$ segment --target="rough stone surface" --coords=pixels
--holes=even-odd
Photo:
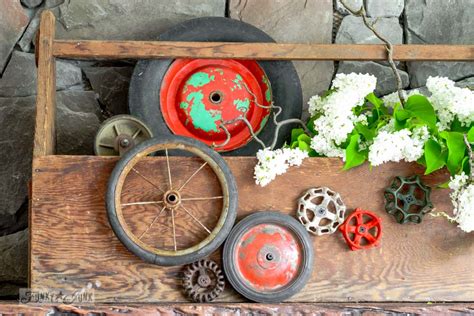
[[[338,73],[368,73],[373,75],[377,77],[376,95],[385,95],[395,91],[397,89],[395,77],[391,68],[374,62],[345,62],[347,61],[339,63]],[[407,73],[399,70],[402,80],[403,84],[403,88],[408,87],[409,82]]]
[[[353,16],[346,16],[343,20],[336,36],[335,42],[339,44],[381,44],[382,42],[373,33],[373,32],[364,25],[362,18]],[[403,30],[399,23],[398,18],[382,18],[378,19],[374,18],[370,18],[369,21],[373,24],[376,20],[375,26],[376,30],[385,37],[393,44],[403,44]]]
[[[42,0],[21,0],[21,4],[26,7],[29,8],[35,8],[39,6],[44,1]]]
[[[399,17],[403,11],[404,7],[404,0],[365,0],[365,6],[368,17]]]
[[[470,77],[460,81],[456,82],[456,86],[463,88],[468,88],[472,90],[474,90],[474,77]]]
[[[0,143],[3,147],[0,151],[0,180],[0,223],[11,221],[24,202],[27,195],[27,183],[31,175],[31,163],[34,127],[35,103],[36,96],[24,97],[0,98],[0,125],[3,131],[0,135]],[[57,92],[57,154],[92,154],[94,137],[100,123],[98,116],[98,105],[94,92],[74,91]]]
[[[89,67],[85,68],[82,68],[91,85],[93,90],[98,94],[99,100],[108,112],[114,115],[128,113],[128,91],[130,79],[133,71],[133,67]]]
[[[278,42],[326,43],[331,43],[332,33],[332,25],[333,11],[332,0],[309,1],[301,0],[285,0],[281,1],[267,0],[230,0],[229,7],[231,17],[251,24],[261,29],[271,36]],[[301,81],[303,92],[303,100],[305,105],[311,96],[321,93],[328,88],[333,75],[334,69],[333,62],[322,62],[300,61],[294,63]]]
[[[0,79],[0,97],[23,96],[27,96],[36,94],[36,90],[37,82],[36,78],[37,74],[37,70],[34,59],[34,54],[26,53],[18,51],[14,51],[11,59],[4,73],[4,77]],[[63,90],[78,85],[79,89],[82,84],[82,74],[81,69],[69,63],[58,60],[56,64],[56,73],[57,77],[56,82],[56,90]]]
[[[405,11],[405,27],[406,39],[408,44],[474,44],[474,1],[470,0],[432,0],[428,1],[410,0],[406,0]],[[471,76],[474,76],[474,62],[412,62],[408,64],[408,70],[412,87],[425,86],[428,76],[446,76],[453,80],[457,80]]]
[[[27,26],[29,21],[29,17],[25,9],[21,5],[19,1],[13,0],[2,1],[0,12],[0,74],[2,74],[11,52],[14,48],[15,44],[20,37]]]
[[[140,1],[139,5],[136,1],[84,0],[78,1],[66,0],[59,8],[59,19],[61,23],[57,23],[57,38],[77,39],[144,40],[157,39],[158,35],[170,26],[192,18],[206,16],[225,16],[225,0],[178,0],[171,2],[167,0]]]
[[[364,5],[363,0],[345,0],[345,2],[350,9],[357,11]],[[337,11],[343,14],[349,14],[349,13],[341,3],[340,0],[334,0],[335,7]]]
[[[19,288],[25,287],[27,283],[28,267],[28,229],[12,234],[6,236],[0,237],[0,296],[17,296]]]

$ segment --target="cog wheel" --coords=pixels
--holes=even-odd
[[[423,216],[428,213],[433,209],[433,205],[430,199],[431,188],[425,185],[417,175],[409,177],[395,177],[390,187],[386,188],[384,195],[386,201],[385,208],[388,213],[394,216],[398,223],[403,224],[408,222],[421,223]]]
[[[185,294],[194,302],[199,303],[211,302],[217,298],[222,292],[225,286],[225,281],[223,273],[216,262],[206,259],[202,259],[187,266],[184,271],[183,286]]]
[[[349,215],[345,222],[339,228],[341,231],[346,242],[351,250],[355,250],[366,249],[378,246],[382,235],[382,230],[381,219],[373,213],[369,211],[357,208],[353,213]]]
[[[297,212],[297,217],[301,223],[305,226],[306,230],[311,233],[318,236],[328,234],[333,234],[344,221],[346,207],[338,193],[333,191],[326,187],[310,188],[299,200]]]

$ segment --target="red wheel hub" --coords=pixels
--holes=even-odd
[[[168,127],[175,134],[195,138],[209,145],[225,143],[228,135],[221,126],[221,122],[233,120],[242,115],[246,117],[256,134],[263,128],[267,121],[270,111],[256,105],[255,101],[260,105],[271,106],[272,94],[269,80],[257,62],[251,61],[200,59],[178,59],[173,62],[164,77],[160,93],[161,111]],[[230,124],[224,124],[230,134],[230,140],[225,146],[215,148],[220,151],[227,151],[239,148],[248,143],[252,137],[246,124],[240,120]]]
[[[235,258],[237,271],[246,284],[257,292],[267,292],[276,291],[292,283],[299,275],[302,263],[302,247],[298,239],[288,228],[274,224],[259,224],[248,230],[240,239],[236,245]]]
[[[381,219],[371,212],[357,208],[345,221],[340,227],[343,236],[351,250],[367,249],[378,245],[382,234],[382,230]]]

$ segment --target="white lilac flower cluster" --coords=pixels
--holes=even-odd
[[[369,147],[369,152],[368,159],[372,166],[377,166],[387,162],[398,162],[404,160],[408,162],[412,162],[417,160],[423,156],[424,152],[424,145],[430,136],[429,132],[426,126],[422,126],[411,131],[407,129],[403,129],[398,131],[388,130],[381,130],[373,142]],[[386,126],[393,126],[392,123]]]
[[[463,173],[450,179],[449,187],[454,191],[450,195],[454,208],[453,212],[455,217],[451,219],[455,220],[458,224],[458,227],[462,230],[468,233],[474,231],[474,184],[469,182],[469,177]]]
[[[257,156],[258,162],[254,169],[254,177],[258,185],[265,186],[276,178],[276,176],[285,173],[290,166],[298,166],[302,164],[304,158],[308,157],[308,153],[297,148],[293,149],[287,148],[278,149],[273,151],[268,148],[257,151]]]
[[[462,125],[470,125],[474,120],[474,93],[469,89],[456,87],[454,82],[445,77],[429,77],[426,85],[431,94],[429,99],[435,110],[439,119],[438,127],[440,131],[448,129],[452,121],[457,117]]]
[[[351,73],[352,74],[337,74],[332,84],[332,93],[323,98],[316,96],[312,97],[309,102],[309,111],[311,116],[319,116],[314,122],[314,128],[317,133],[312,139],[311,146],[316,152],[328,157],[340,157],[344,159],[344,150],[339,147],[347,138],[354,128],[355,122],[366,122],[367,118],[363,114],[359,116],[354,115],[353,110],[356,106],[362,105],[366,96],[375,90],[376,84],[376,77],[372,75]]]

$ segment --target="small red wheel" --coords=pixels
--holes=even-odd
[[[299,291],[304,286],[311,276],[313,264],[313,248],[311,240],[308,234],[300,223],[290,216],[276,212],[266,211],[261,211],[248,216],[242,220],[233,228],[226,241],[223,252],[223,262],[224,270],[229,281],[235,290],[250,300],[263,303],[276,303],[287,299]]]
[[[272,98],[272,94],[269,80],[261,67],[254,61],[225,60],[209,59],[177,59],[170,66],[163,80],[160,95],[160,103],[162,115],[167,126],[175,134],[195,138],[209,145],[225,143],[229,132],[230,140],[220,148],[216,149],[220,151],[229,151],[243,146],[252,140],[252,134],[244,121],[238,120],[230,124],[223,124],[223,122],[234,120],[241,116],[246,117],[256,135],[265,125],[269,115]],[[226,130],[222,128],[221,124],[225,125]]]
[[[340,227],[343,236],[351,250],[367,249],[379,245],[382,233],[381,219],[371,212],[357,208],[352,214],[348,216],[344,223]]]

